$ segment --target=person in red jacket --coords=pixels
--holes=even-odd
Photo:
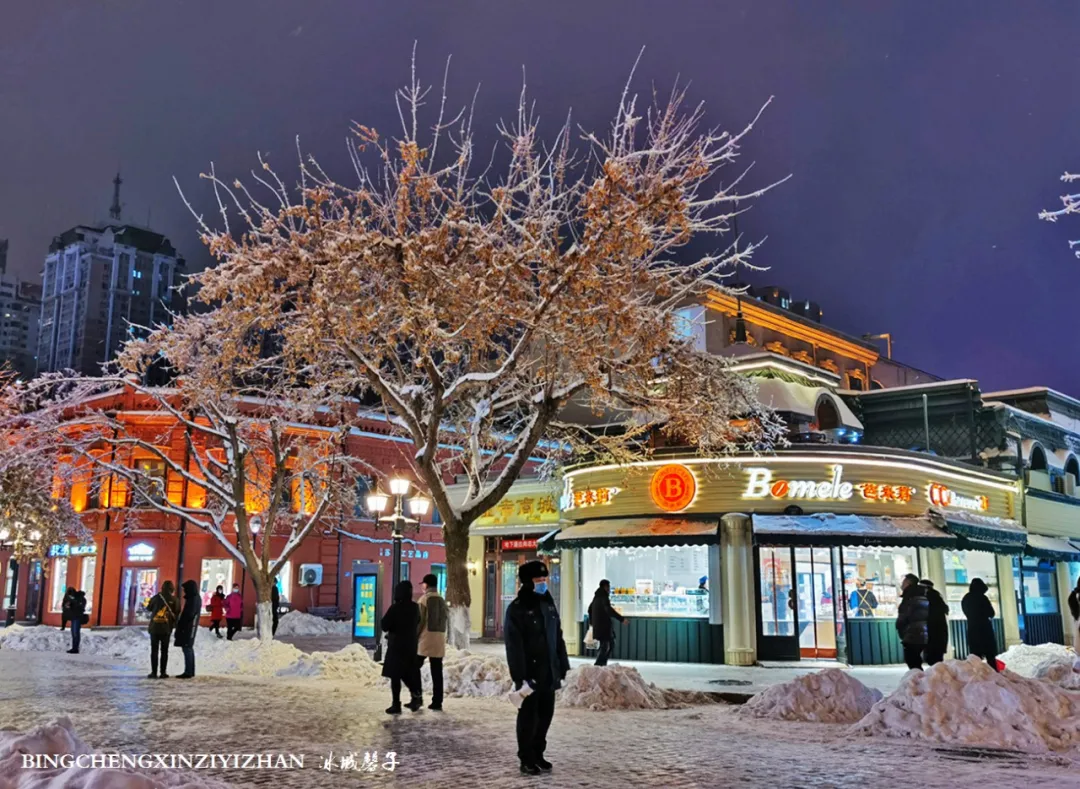
[[[232,591],[224,600],[224,611],[227,624],[227,640],[232,640],[234,635],[241,630],[243,603],[238,584],[233,584]]]
[[[223,638],[220,629],[221,620],[224,618],[225,598],[223,587],[218,585],[207,607],[211,618],[210,630],[216,633],[218,638]]]

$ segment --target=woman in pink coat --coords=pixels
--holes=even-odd
[[[241,626],[243,611],[243,603],[238,584],[233,584],[232,591],[225,599],[224,604],[224,609],[227,626],[227,639],[232,640],[235,633],[241,631]]]

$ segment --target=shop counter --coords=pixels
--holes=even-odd
[[[613,620],[615,639],[611,660],[632,660],[695,663],[713,663],[720,664],[724,662],[723,625],[710,624],[706,617],[674,617],[655,614],[650,616],[628,617],[626,626]],[[588,628],[587,616],[585,621],[580,623],[580,643],[584,643],[584,636]],[[595,655],[595,650],[588,650],[585,655]]]

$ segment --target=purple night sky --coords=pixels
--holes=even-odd
[[[1067,248],[1067,238],[1080,238],[1080,217],[1052,225],[1036,220],[1039,209],[1057,207],[1062,171],[1080,168],[1080,76],[1076,71],[1080,7],[1075,1],[960,0],[871,3],[849,1],[667,0],[380,2],[365,0],[189,0],[181,2],[38,0],[5,8],[0,33],[0,237],[11,239],[10,268],[22,275],[37,273],[51,237],[71,226],[106,217],[116,167],[123,169],[125,218],[163,231],[197,267],[207,259],[173,184],[173,175],[209,209],[198,174],[213,159],[220,173],[245,175],[261,149],[291,177],[294,136],[342,180],[349,176],[343,142],[352,119],[390,132],[397,122],[391,93],[407,79],[410,48],[417,39],[422,79],[439,82],[445,58],[452,53],[451,94],[459,105],[482,83],[477,113],[485,130],[514,111],[524,64],[539,112],[554,128],[571,106],[579,123],[603,131],[638,49],[646,46],[636,86],[668,88],[678,74],[692,81],[691,99],[706,101],[710,121],[733,129],[747,122],[770,94],[776,98],[744,148],[744,162],[755,161],[754,186],[791,174],[793,179],[759,201],[739,226],[749,238],[769,237],[757,261],[773,269],[752,281],[781,285],[824,306],[826,323],[853,334],[893,332],[896,358],[943,376],[980,378],[983,390],[1045,384],[1080,397],[1080,373],[1068,348],[1080,333],[1080,263]]]

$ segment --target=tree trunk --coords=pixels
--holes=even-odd
[[[459,649],[468,649],[470,638],[470,626],[469,607],[471,603],[471,594],[469,585],[468,556],[469,530],[468,524],[447,521],[444,525],[444,536],[447,570],[447,602],[450,608],[450,617],[448,635],[448,644]]]
[[[259,569],[251,572],[256,598],[256,637],[263,643],[267,643],[273,640],[271,590],[273,581],[265,570]]]

